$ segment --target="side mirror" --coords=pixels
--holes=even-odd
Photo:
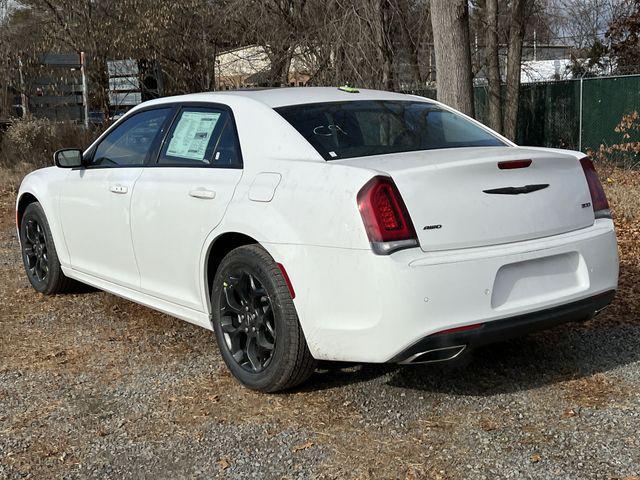
[[[62,168],[74,168],[81,167],[83,164],[82,150],[78,149],[64,149],[54,152],[54,161],[56,166]]]

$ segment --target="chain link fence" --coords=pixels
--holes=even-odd
[[[640,130],[628,131],[629,138],[623,138],[623,133],[615,131],[624,116],[640,111],[640,75],[590,78],[560,81],[522,84],[519,105],[518,123],[516,143],[523,145],[563,148],[585,151],[589,149],[598,150],[602,144],[606,147],[619,143],[640,142]],[[475,87],[476,118],[486,124],[486,104],[487,92],[486,87]],[[436,99],[436,90],[419,90],[412,93]]]

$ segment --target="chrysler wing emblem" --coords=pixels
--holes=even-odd
[[[550,184],[532,184],[519,187],[505,187],[497,188],[493,189],[483,190],[483,192],[488,194],[511,195],[526,194],[547,188]]]

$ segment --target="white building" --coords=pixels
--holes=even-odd
[[[226,51],[216,57],[216,88],[221,90],[251,87],[274,86],[269,84],[270,60],[263,46],[252,45]],[[288,86],[304,86],[310,78],[308,65],[300,51],[296,48],[291,62],[288,78]]]

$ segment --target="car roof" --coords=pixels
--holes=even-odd
[[[428,99],[411,95],[370,89],[358,89],[357,93],[348,92],[336,87],[284,87],[279,88],[232,90],[190,94],[163,98],[144,103],[143,105],[167,103],[172,102],[223,102],[225,98],[234,97],[246,97],[264,104],[272,108],[293,105],[343,101],[368,100],[394,100],[398,101],[417,100],[428,101]]]

